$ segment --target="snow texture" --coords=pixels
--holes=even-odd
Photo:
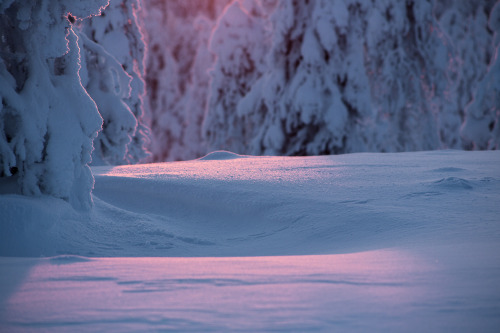
[[[317,157],[263,157],[241,156],[227,152],[215,152],[202,159],[184,162],[92,168],[96,178],[94,194],[95,206],[91,213],[75,212],[67,202],[52,197],[30,198],[12,193],[4,178],[0,186],[0,264],[0,331],[15,331],[27,329],[102,331],[238,331],[345,331],[349,332],[384,331],[467,331],[496,332],[499,326],[500,230],[499,217],[500,183],[500,152],[469,152],[446,150],[429,152],[385,154],[364,153]],[[54,256],[44,259],[10,257]]]

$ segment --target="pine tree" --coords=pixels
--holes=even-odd
[[[138,0],[112,1],[102,14],[80,23],[80,35],[84,58],[84,70],[82,74],[85,87],[98,106],[99,111],[104,119],[103,128],[94,143],[95,149],[93,156],[93,165],[135,163],[147,157],[147,149],[149,130],[145,123],[145,109],[143,100],[145,88],[144,79],[144,66],[145,46],[141,30],[140,5]]]
[[[89,166],[91,160],[92,142],[101,126],[102,120],[93,101],[82,87],[79,76],[80,58],[76,35],[70,23],[76,17],[86,17],[92,14],[98,14],[108,1],[77,1],[69,3],[61,0],[42,1],[29,0],[25,1],[0,1],[0,41],[1,45],[0,70],[0,153],[1,177],[16,177],[21,191],[24,195],[40,195],[45,194],[64,199],[79,209],[89,209],[92,203],[91,194],[93,179]]]
[[[207,129],[209,141],[214,147],[236,149],[243,153],[289,155],[311,155],[366,151],[401,151],[439,148],[443,146],[440,136],[440,122],[446,125],[460,123],[457,115],[447,115],[444,121],[438,117],[448,104],[441,98],[450,91],[448,67],[451,50],[432,14],[434,1],[410,1],[402,2],[343,0],[287,1],[281,0],[269,19],[273,31],[268,55],[259,54],[257,58],[266,60],[259,73],[246,90],[238,89],[239,76],[221,66],[215,70],[211,88],[216,103],[211,102],[207,115],[208,122]],[[213,49],[226,67],[243,57],[227,50],[238,50],[237,46]],[[233,36],[260,35],[250,28],[238,30],[227,24]],[[219,25],[226,19],[222,15]]]
[[[449,92],[450,87],[447,68],[450,60],[450,50],[432,14],[433,8],[433,1],[411,1],[395,4],[378,1],[375,5],[369,19],[370,24],[367,29],[369,61],[368,65],[372,90],[373,104],[377,114],[375,126],[378,138],[375,142],[380,142],[374,151],[403,151],[437,149],[443,147],[439,127],[447,124],[439,120],[444,108],[449,102],[443,99]],[[445,117],[446,121],[456,124],[459,120],[455,112]],[[449,145],[456,146],[456,139],[450,138]],[[376,33],[372,33],[374,27],[379,27]],[[386,128],[386,132],[381,132],[379,128]]]
[[[207,86],[210,79],[208,71],[212,66],[214,59],[208,48],[209,35],[219,14],[230,0],[207,1],[203,0],[176,0],[162,1],[153,0],[144,2],[148,45],[146,85],[151,113],[152,151],[151,161],[161,161],[197,158],[206,153],[206,147],[201,135],[201,125],[207,101]]]
[[[357,12],[353,14],[350,21],[348,8],[342,1],[279,1],[274,12],[270,17],[273,32],[269,54],[265,58],[267,62],[264,73],[239,103],[238,111],[253,123],[254,132],[244,152],[255,154],[301,155],[340,153],[345,152],[348,134],[369,110],[369,99],[367,78],[363,71],[361,45],[357,42],[360,32],[355,24]]]
[[[498,8],[498,2],[494,0],[484,0],[473,2],[452,2],[445,0],[438,0],[436,6],[435,13],[443,30],[447,35],[453,48],[454,59],[451,70],[453,76],[454,88],[451,95],[453,104],[458,111],[460,118],[460,125],[450,130],[456,135],[461,135],[460,139],[462,143],[460,148],[471,149],[486,149],[497,145],[494,140],[496,124],[498,118],[497,111],[500,107],[500,102],[498,98],[498,86],[495,82],[495,78],[500,76],[498,65],[496,66],[498,41],[494,40],[498,30],[495,26],[494,21],[495,14],[494,7]],[[462,126],[461,130],[455,129]]]
[[[439,115],[441,120],[440,133],[445,147],[456,148],[473,148],[473,143],[467,138],[463,139],[465,132],[461,133],[460,128],[466,119],[466,107],[471,102],[478,87],[478,83],[484,76],[488,70],[488,66],[494,53],[494,46],[492,42],[492,32],[488,26],[489,13],[496,0],[482,0],[473,2],[461,1],[438,0],[435,5],[434,12],[441,28],[446,37],[451,49],[452,56],[448,68],[449,77],[452,84],[449,94],[444,97],[448,103]]]
[[[209,110],[204,119],[204,133],[210,149],[223,149],[241,153],[247,153],[245,138],[250,138],[258,125],[255,119],[249,119],[243,110],[239,114],[237,108],[240,101],[250,90],[259,77],[261,77],[265,69],[265,59],[268,37],[265,29],[266,25],[264,13],[258,2],[252,1],[241,2],[236,0],[222,14],[212,35],[210,43],[210,49],[216,56],[210,87],[211,91],[208,106]]]

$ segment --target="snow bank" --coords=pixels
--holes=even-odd
[[[421,241],[450,242],[496,240],[499,234],[498,222],[500,191],[500,154],[496,152],[435,151],[430,152],[391,154],[360,154],[314,157],[261,157],[241,156],[227,152],[216,152],[194,161],[110,167],[92,167],[96,181],[93,196],[95,207],[91,213],[77,213],[63,200],[46,197],[35,199],[7,193],[0,195],[1,221],[0,255],[27,256],[70,254],[89,256],[238,256],[340,253],[397,246]]]

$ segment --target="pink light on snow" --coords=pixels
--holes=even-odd
[[[62,264],[56,259],[37,260],[19,287],[7,301],[4,310],[4,318],[12,324],[23,326],[62,327],[69,325],[78,325],[90,329],[107,324],[115,328],[142,329],[151,325],[161,328],[168,328],[169,324],[183,322],[217,327],[221,325],[231,328],[255,328],[272,324],[293,325],[313,325],[319,317],[340,320],[349,313],[356,312],[377,314],[386,313],[397,315],[410,304],[417,303],[431,291],[418,283],[418,271],[427,268],[420,259],[402,252],[383,250],[348,254],[309,256],[197,258],[108,258],[69,262]]]

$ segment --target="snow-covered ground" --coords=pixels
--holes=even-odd
[[[468,152],[447,151],[388,154],[359,154],[313,157],[251,157],[218,151],[196,161],[113,167],[95,167],[94,210],[90,213],[77,213],[64,201],[48,197],[30,198],[16,194],[14,185],[4,181],[0,189],[0,331],[116,331],[172,330],[211,331],[465,331],[498,332],[500,326],[500,151]]]

